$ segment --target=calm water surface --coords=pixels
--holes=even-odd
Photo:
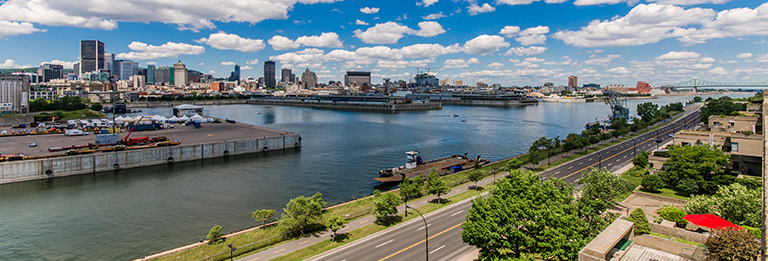
[[[485,107],[446,106],[442,110],[390,113],[339,111],[292,107],[251,105],[205,106],[206,114],[270,128],[299,133],[303,138],[303,148],[299,150],[273,151],[262,154],[245,155],[37,181],[0,185],[0,260],[124,260],[137,258],[202,239],[214,224],[222,225],[226,233],[257,225],[251,218],[251,212],[260,209],[282,209],[290,198],[300,195],[311,195],[319,191],[331,205],[371,194],[379,183],[373,180],[379,169],[403,165],[405,161],[404,151],[419,150],[425,159],[465,153],[494,160],[524,153],[532,142],[540,137],[564,137],[569,133],[583,130],[585,123],[609,116],[609,107],[602,103],[542,103],[538,105],[503,108]],[[633,115],[637,104],[650,101],[663,105],[690,97],[667,97],[651,100],[630,100],[629,105]],[[144,109],[143,115],[171,115],[171,108]]]

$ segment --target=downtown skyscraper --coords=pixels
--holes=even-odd
[[[276,84],[275,73],[275,62],[273,61],[265,61],[264,66],[264,79],[266,88],[275,88]]]
[[[79,71],[80,75],[87,72],[91,72],[98,71],[104,68],[105,62],[105,54],[104,43],[100,41],[96,40],[81,40],[80,45],[80,67]]]

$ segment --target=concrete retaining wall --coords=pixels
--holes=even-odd
[[[663,226],[663,225],[650,222],[652,232],[673,237],[704,244],[709,237],[706,235],[694,232],[679,228]]]
[[[57,177],[106,171],[125,168],[131,168],[176,162],[196,160],[242,154],[261,152],[268,150],[278,150],[295,148],[300,145],[298,134],[288,134],[279,136],[201,144],[185,145],[113,152],[107,153],[96,153],[87,155],[69,156],[45,159],[6,162],[0,163],[0,184]]]
[[[216,100],[194,101],[184,101],[162,102],[137,102],[127,103],[126,106],[128,108],[136,108],[138,109],[150,107],[170,107],[177,106],[183,104],[191,104],[200,106],[209,105],[216,105],[239,104],[245,104],[247,100],[245,99],[234,99],[232,100]]]
[[[365,110],[388,111],[413,110],[438,110],[442,109],[442,104],[434,102],[426,103],[404,103],[396,104],[362,103],[347,103],[339,102],[335,103],[331,102],[303,102],[299,100],[282,100],[278,99],[262,100],[252,99],[247,102],[248,104],[271,105],[278,105],[289,106],[306,107],[328,109],[353,110]]]
[[[685,200],[683,200],[672,198],[660,196],[635,190],[633,193],[635,196],[648,198],[666,202],[670,202],[675,204],[676,205],[684,205],[688,202]]]
[[[633,243],[650,248],[673,254],[679,254],[683,252],[690,252],[692,251],[683,249],[694,249],[697,247],[691,245],[670,240],[647,234],[640,235],[636,235]]]
[[[21,123],[24,123],[28,125],[34,121],[34,119],[32,115],[22,115],[20,116],[16,116],[0,117],[0,126],[10,126]]]

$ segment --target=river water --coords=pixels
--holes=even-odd
[[[278,214],[290,198],[321,192],[328,203],[335,204],[371,194],[379,183],[373,180],[379,169],[404,165],[405,151],[418,150],[425,159],[468,153],[471,158],[481,154],[483,158],[497,160],[526,152],[532,142],[542,136],[549,138],[583,130],[585,123],[609,116],[609,106],[601,103],[541,103],[537,105],[502,108],[490,107],[446,106],[441,110],[391,113],[328,110],[294,107],[254,105],[226,105],[205,107],[205,114],[270,128],[298,133],[303,137],[303,147],[299,150],[272,151],[262,154],[245,155],[27,182],[0,185],[0,260],[124,260],[137,258],[200,240],[215,223],[221,225],[226,233],[257,225],[250,213],[259,209],[278,209]],[[650,101],[662,105],[683,100],[691,97],[663,97],[651,100],[629,100],[629,107],[633,115],[637,104]],[[171,108],[146,108],[142,115],[171,115]]]

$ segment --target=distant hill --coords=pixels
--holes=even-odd
[[[30,68],[10,69],[0,69],[0,73],[5,74],[17,72],[21,71],[26,72],[31,72],[36,73],[38,68],[36,67],[32,67],[34,68]],[[65,74],[74,72],[73,71],[73,69],[63,69],[63,73]]]

